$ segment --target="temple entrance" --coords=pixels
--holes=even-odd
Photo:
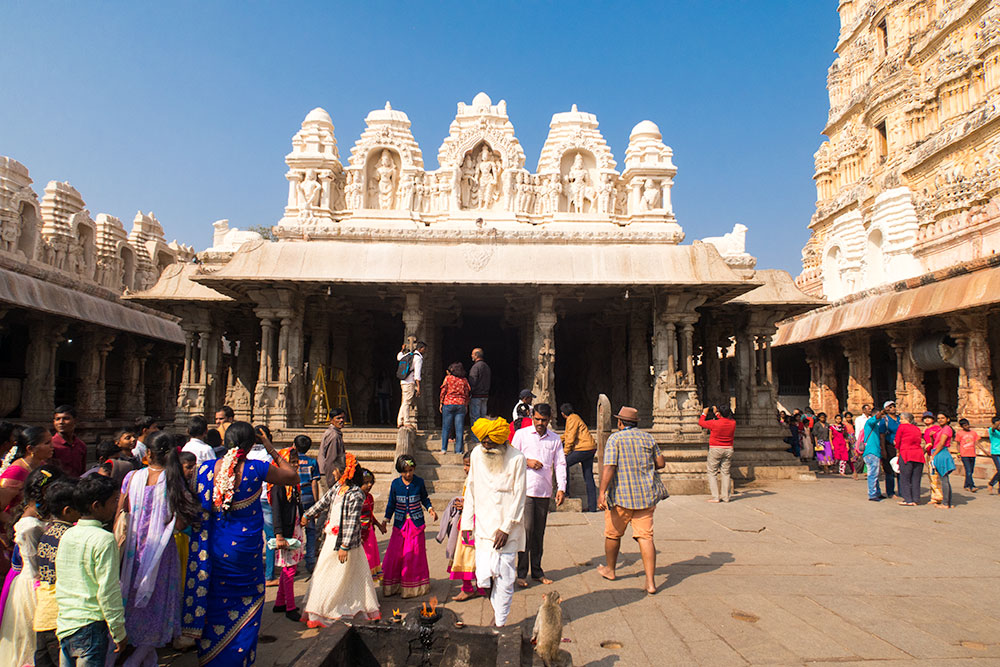
[[[561,404],[568,402],[586,423],[591,426],[596,425],[596,407],[598,395],[602,393],[608,396],[614,409],[628,403],[628,333],[625,325],[612,319],[606,320],[587,313],[567,314],[555,327],[556,346],[555,397],[558,404],[552,406],[555,414]]]
[[[471,350],[476,347],[483,348],[486,362],[491,370],[491,385],[488,411],[490,415],[501,416],[509,420],[519,392],[527,380],[519,377],[521,350],[520,333],[518,329],[501,325],[499,317],[463,313],[461,326],[442,327],[441,350],[432,351],[432,356],[440,362],[438,377],[443,379],[445,370],[449,364],[459,360],[467,370],[471,367]],[[436,413],[440,384],[428,388],[435,396],[436,423],[440,425],[440,415]]]

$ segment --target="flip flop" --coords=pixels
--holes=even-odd
[[[521,588],[528,588],[529,584],[526,580],[522,579],[517,579],[516,582],[517,586]]]

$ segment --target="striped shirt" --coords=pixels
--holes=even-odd
[[[623,508],[637,510],[654,506],[658,500],[655,483],[656,470],[655,465],[659,449],[652,435],[636,428],[630,427],[612,434],[606,443],[603,464],[617,467],[608,492],[610,503]]]

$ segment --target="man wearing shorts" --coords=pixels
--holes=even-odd
[[[639,412],[633,407],[622,407],[617,415],[618,431],[610,436],[605,447],[598,502],[598,508],[605,511],[605,547],[607,564],[597,568],[600,575],[609,580],[614,580],[621,539],[628,525],[632,525],[632,537],[638,543],[646,577],[645,589],[648,594],[656,594],[656,586],[654,580],[656,553],[653,541],[653,517],[656,504],[661,498],[662,484],[657,478],[657,471],[665,466],[665,460],[651,435],[638,429]]]

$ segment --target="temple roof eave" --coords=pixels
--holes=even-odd
[[[244,246],[226,266],[213,273],[191,274],[190,279],[212,291],[240,298],[253,288],[284,286],[374,285],[408,287],[471,285],[494,286],[542,286],[573,288],[595,288],[647,286],[675,290],[696,290],[714,301],[731,299],[763,285],[758,281],[742,277],[725,264],[715,248],[709,245],[627,244],[497,243],[488,236],[479,241],[454,244],[419,243],[309,242],[261,242]]]

